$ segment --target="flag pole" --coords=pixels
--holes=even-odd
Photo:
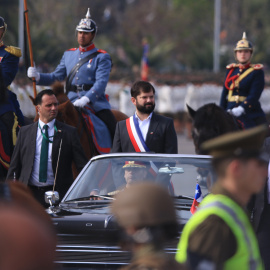
[[[29,47],[30,59],[31,67],[34,67],[33,54],[31,39],[30,32],[29,22],[28,15],[27,3],[26,0],[24,0],[24,9],[25,19],[27,31],[28,43]],[[33,86],[34,97],[35,99],[37,94],[36,89],[36,82],[35,78],[32,78]]]

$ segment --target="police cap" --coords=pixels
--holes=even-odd
[[[111,211],[115,216],[119,225],[125,228],[130,227],[141,228],[149,226],[155,226],[169,224],[177,224],[176,217],[173,200],[166,189],[160,185],[152,182],[143,182],[135,183],[131,186],[120,192],[116,196],[116,200],[112,202]]]
[[[213,139],[204,142],[201,146],[202,149],[215,158],[229,158],[233,157],[238,158],[244,157],[245,158],[257,158],[267,162],[269,161],[268,156],[261,152],[261,148],[264,140],[266,136],[268,129],[267,125],[261,125],[256,127],[242,131],[231,132]]]
[[[146,164],[145,162],[137,161],[126,161],[123,167],[124,169],[131,168],[146,168]]]

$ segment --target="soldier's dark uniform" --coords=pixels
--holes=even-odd
[[[21,49],[11,46],[5,46],[2,40],[5,33],[7,29],[7,25],[2,17],[0,17],[0,28],[1,32],[0,37],[0,97],[1,95],[0,104],[0,131],[1,135],[0,144],[0,178],[6,175],[12,153],[17,139],[17,135],[19,130],[19,126],[24,125],[24,117],[20,109],[20,106],[16,94],[9,90],[8,87],[14,79],[18,70],[19,58],[21,55]]]
[[[0,18],[0,26],[1,30],[2,28],[4,29],[4,33],[3,34],[0,38],[0,63],[2,67],[2,71],[4,80],[5,86],[9,86],[12,82],[17,74],[19,61],[19,57],[21,57],[21,50],[18,48],[11,46],[6,46],[2,40],[7,28],[7,26],[3,18],[1,16]]]
[[[266,123],[266,119],[265,114],[262,109],[259,100],[263,91],[265,83],[264,76],[263,65],[259,64],[254,64],[246,63],[245,65],[241,64],[231,64],[226,67],[227,69],[226,77],[220,101],[220,106],[226,110],[231,110],[236,107],[240,106],[244,109],[244,113],[236,118],[241,121],[244,127],[244,128],[248,128],[253,127],[260,124]],[[253,50],[252,46],[250,42],[246,40],[245,33],[243,37],[237,44],[235,49],[235,53],[240,50],[250,50],[252,55]]]

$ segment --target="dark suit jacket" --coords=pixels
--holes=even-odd
[[[55,190],[59,192],[60,198],[63,198],[68,189],[73,182],[72,165],[73,160],[79,172],[84,167],[87,162],[87,159],[81,146],[76,128],[67,125],[56,120],[55,124],[58,130],[53,139],[52,154],[52,168],[55,175],[61,139],[62,143],[57,173]],[[17,179],[27,185],[30,178],[34,162],[36,143],[36,137],[38,125],[38,121],[30,125],[24,126],[20,129],[8,172],[7,179],[13,179],[14,171]]]
[[[260,191],[261,192],[257,194],[252,197],[249,203],[248,208],[252,213],[252,220],[254,227],[256,233],[258,233],[259,226],[265,211],[265,206],[268,204],[267,199],[267,193],[268,191],[267,182],[269,179],[266,182],[264,189]],[[268,158],[270,159],[270,137],[267,137],[264,141],[264,143],[262,149],[264,152],[268,154]]]
[[[151,151],[157,153],[178,153],[177,136],[174,128],[173,119],[153,113],[150,123],[148,132],[146,138],[146,144]],[[117,123],[116,130],[112,147],[111,152],[115,153],[116,152],[136,152],[130,140],[127,129],[126,124],[126,119]]]

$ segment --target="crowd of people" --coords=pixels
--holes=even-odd
[[[269,157],[269,146],[267,121],[259,101],[264,85],[264,73],[262,64],[251,64],[253,46],[244,33],[242,39],[237,42],[234,52],[237,63],[228,65],[220,105],[226,111],[233,115],[244,129],[224,135],[205,142],[202,146],[203,150],[213,156],[213,166],[218,177],[210,195],[205,198],[196,212],[184,227],[176,257],[169,256],[164,250],[164,242],[177,236],[179,232],[173,202],[167,190],[153,183],[143,183],[131,184],[133,177],[145,177],[144,164],[138,164],[128,160],[124,166],[126,184],[120,192],[115,192],[116,199],[112,204],[112,211],[121,229],[121,246],[130,250],[132,254],[131,264],[122,269],[264,269],[270,269],[269,245],[269,187],[267,180]],[[51,89],[40,91],[34,100],[39,120],[26,126],[17,98],[8,87],[16,75],[21,54],[19,48],[4,45],[3,38],[7,30],[7,25],[4,19],[0,16],[0,128],[1,134],[0,157],[1,170],[0,201],[0,215],[3,221],[0,226],[1,243],[0,268],[13,270],[52,269],[56,238],[50,219],[43,210],[47,206],[44,200],[44,192],[56,188],[62,198],[73,182],[72,162],[79,172],[86,164],[87,160],[76,129],[57,120],[59,102]],[[89,115],[94,113],[107,126],[107,134],[110,139],[111,152],[147,152],[173,154],[178,153],[177,137],[172,119],[155,113],[155,88],[148,81],[138,80],[132,85],[130,93],[135,112],[131,117],[117,123],[110,106],[109,99],[105,92],[112,66],[111,57],[106,51],[96,48],[94,42],[97,32],[97,24],[91,18],[90,9],[76,27],[78,47],[65,51],[59,64],[52,73],[39,73],[35,67],[29,67],[27,74],[39,85],[49,86],[56,81],[66,81],[66,93],[73,105],[82,109]],[[16,199],[22,195],[13,191],[13,185],[30,200],[28,204]],[[19,260],[12,260],[17,252]],[[19,256],[20,247],[25,251]],[[15,243],[24,243],[22,247]],[[30,258],[27,252],[32,252]]]

